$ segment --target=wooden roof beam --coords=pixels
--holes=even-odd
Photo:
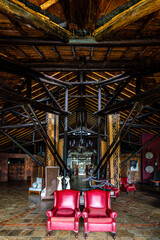
[[[29,68],[21,64],[4,57],[0,56],[0,69],[2,69],[4,71],[10,72],[20,76],[30,77],[31,78],[37,80],[37,77],[45,82],[46,80],[48,84],[49,82],[49,81],[53,84],[55,84],[60,87],[66,87],[64,86],[71,87],[71,84],[69,83],[67,83],[54,77],[52,77],[48,75],[37,72],[32,69]]]
[[[131,128],[135,128],[148,129],[153,129],[159,131],[160,129],[160,127],[159,126],[151,125],[137,124],[132,124]],[[128,123],[125,125],[127,126],[130,124]]]
[[[124,80],[125,80],[130,77],[128,72],[128,75],[127,73],[123,73],[118,75],[117,75],[110,78],[104,80],[100,82],[95,83],[95,85],[100,85],[102,87],[109,84],[116,83],[113,81],[121,80],[119,81]]]
[[[113,102],[124,89],[131,80],[132,78],[131,77],[129,78],[124,82],[122,83],[120,82],[112,95],[112,96],[108,102],[107,102],[106,106],[108,106],[113,103]]]
[[[120,30],[124,28],[126,26],[137,21],[143,17],[148,15],[160,9],[160,0],[137,0],[135,1],[130,1],[127,3],[119,7],[107,15],[103,15],[99,20],[98,18],[97,24],[98,28],[94,31],[92,35],[95,37],[96,41],[103,41],[101,40],[108,38],[106,37],[111,37]]]
[[[0,126],[0,129],[17,129],[21,128],[34,127],[33,123],[28,123],[26,124],[18,124],[8,125]],[[42,125],[46,125],[48,123],[46,122],[41,122]]]
[[[46,1],[42,4],[40,6],[42,10],[45,10],[57,3],[59,0],[48,0]]]
[[[13,142],[23,151],[28,155],[36,162],[42,166],[44,167],[44,164],[42,163],[34,156],[26,149],[19,143],[18,144],[17,140],[3,130],[2,129],[0,130],[1,134],[5,135]]]
[[[101,110],[95,113],[96,114],[101,114],[108,113],[106,114],[113,112],[117,112],[123,109],[128,109],[132,106],[133,102],[137,102],[136,101],[143,103],[144,105],[148,104],[152,104],[160,99],[160,87],[156,87],[134,96],[124,100],[118,103],[114,104],[110,106],[106,106]]]
[[[36,102],[38,101],[31,100],[18,94],[7,90],[3,88],[0,88],[0,98],[4,99],[9,102],[17,104],[19,103],[20,104],[30,104],[35,108],[41,111],[48,112],[56,114],[60,115],[58,114],[60,114],[59,110],[54,108],[50,106],[48,106],[42,103]]]
[[[141,46],[160,46],[160,40],[159,38],[135,39],[130,39],[112,40],[108,40],[101,42],[97,42],[93,39],[95,38],[90,38],[90,37],[82,39],[77,37],[78,38],[70,38],[69,42],[67,43],[61,41],[57,41],[50,38],[46,39],[47,38],[37,37],[21,37],[15,36],[17,37],[11,36],[0,36],[0,44],[7,45],[11,45],[11,44],[15,45],[19,45],[44,46],[61,46],[88,47],[105,47],[103,48],[110,47],[122,47]]]
[[[38,12],[33,10],[27,6],[23,3],[17,0],[11,0],[13,1],[5,0],[1,0],[0,3],[0,11],[5,15],[9,16],[14,19],[17,19],[23,22],[24,23],[29,25],[37,29],[42,31],[47,35],[55,38],[60,40],[64,42],[68,42],[71,34],[72,33],[66,30],[56,23],[50,20],[49,17],[46,16],[41,13]]]

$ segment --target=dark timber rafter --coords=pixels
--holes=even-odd
[[[37,79],[40,84],[42,88],[47,94],[51,99],[54,105],[55,104],[56,105],[61,113],[65,113],[65,112],[57,101],[53,95],[49,90],[46,85],[44,85],[42,81],[38,78]]]
[[[106,86],[104,85],[112,84],[117,82],[126,80],[126,79],[130,78],[129,72],[127,75],[127,73],[123,73],[119,75],[117,75],[108,79],[104,80],[101,82],[96,83],[95,85],[101,85],[101,87]]]
[[[25,124],[28,124],[28,122],[15,112],[14,111],[10,112],[19,120]]]
[[[136,102],[128,115],[119,132],[118,132],[113,140],[113,141],[109,147],[106,152],[103,156],[99,164],[96,169],[96,173],[100,167],[101,168],[103,168],[104,167],[106,162],[108,161],[115,151],[119,145],[124,139],[133,123],[138,115],[139,115],[143,108],[143,105],[142,105],[137,102]],[[125,127],[128,120],[134,111],[135,109],[136,111],[136,112],[134,117],[130,123],[129,124],[129,125],[124,133],[122,135],[122,132],[124,128]],[[101,166],[103,162],[103,166],[101,167]],[[106,160],[104,159],[106,158]],[[105,160],[105,163],[104,161]]]
[[[145,75],[153,73],[159,72],[160,63],[156,63],[149,61],[142,61],[144,62],[137,60],[132,61],[130,60],[125,60],[121,61],[110,61],[106,62],[100,61],[97,62],[93,61],[87,61],[84,65],[82,61],[66,62],[68,63],[60,62],[50,62],[46,64],[46,62],[30,62],[31,67],[37,71],[45,72],[60,71],[68,72],[89,71],[87,72],[96,71],[133,71],[133,69],[137,69],[135,70],[141,72],[141,74]]]
[[[20,105],[26,104],[30,104],[36,109],[41,111],[48,112],[56,114],[60,115],[58,114],[60,114],[59,110],[54,108],[50,106],[48,106],[42,103],[36,102],[38,101],[31,100],[25,97],[23,97],[23,96],[13,92],[5,89],[4,88],[0,88],[0,98],[4,99],[9,102],[16,104],[22,104]]]
[[[133,23],[143,17],[154,12],[159,10],[160,8],[160,1],[158,0],[133,0],[135,1],[130,1],[127,3],[114,10],[114,11],[107,15],[102,16],[97,22],[96,24],[98,28],[93,32],[93,35],[97,41],[100,41],[108,37],[114,36],[115,33],[131,23]]]
[[[160,99],[160,87],[156,87],[139,94],[127,99],[120,102],[112,105],[110,106],[105,106],[102,110],[95,113],[96,114],[101,114],[115,112],[119,111],[123,109],[127,109],[131,107],[132,103],[138,101],[143,102],[144,105],[148,104],[152,104]]]
[[[35,161],[42,166],[44,166],[44,164],[42,163],[34,156],[26,149],[19,143],[18,143],[16,139],[15,139],[10,135],[8,133],[1,129],[1,131],[0,129],[1,134],[5,135],[12,141],[23,151],[28,155]]]
[[[44,141],[42,140],[44,139],[40,139],[36,140],[34,142],[32,141],[26,142],[21,144],[21,146],[26,146],[40,142]],[[9,146],[11,147],[2,148],[1,147],[0,152],[8,151],[9,149],[13,149],[13,146]],[[15,150],[15,148],[19,148],[19,147],[15,145],[14,148]]]
[[[113,103],[113,102],[119,95],[131,80],[133,78],[131,77],[130,76],[127,80],[122,83],[120,82],[114,92],[112,96],[108,102],[107,102],[106,106],[108,106]]]
[[[20,128],[33,127],[35,126],[31,123],[26,123],[28,124],[23,124],[9,125],[0,126],[0,129],[15,129],[18,128],[16,129]],[[46,126],[46,122],[41,122],[42,126],[43,125],[45,124]]]
[[[58,86],[63,87],[67,86],[69,87],[72,85],[69,83],[65,83],[65,82],[58,79],[54,77],[48,76],[48,75],[37,72],[34,70],[24,66],[24,65],[21,64],[11,60],[5,57],[0,56],[0,69],[2,69],[2,70],[16,74],[20,76],[23,76],[31,78],[37,80],[37,78],[41,78],[40,79],[45,81],[46,80],[48,84],[50,80],[51,83],[55,83]]]
[[[35,128],[43,139],[50,151],[53,156],[60,167],[62,167],[62,166],[66,169],[67,173],[68,171],[67,167],[65,163],[62,159],[57,151],[55,146],[46,132],[41,123],[36,114],[30,105],[26,105],[28,106],[23,106],[23,108],[25,112],[28,116],[33,124],[34,124]],[[32,113],[32,114],[36,120],[37,121],[35,122],[33,118],[30,113]],[[40,130],[38,127],[36,123],[36,122],[38,123],[38,124],[40,128]]]
[[[10,45],[12,44],[16,45],[43,46],[61,46],[80,47],[122,47],[141,46],[160,46],[160,40],[159,38],[135,39],[130,39],[110,40],[106,40],[102,42],[97,42],[92,38],[83,39],[75,38],[71,38],[69,42],[65,43],[61,41],[56,41],[50,38],[47,39],[38,37],[21,37],[15,36],[17,37],[4,36],[0,36],[0,44],[6,45]],[[57,56],[58,58],[58,53]]]
[[[158,126],[152,125],[138,124],[132,124],[132,126],[130,127],[135,128],[147,129],[160,130],[160,127]],[[130,124],[128,123],[125,125],[127,126]]]
[[[143,119],[143,120],[157,112],[157,110],[152,110],[154,111],[148,112],[144,114],[139,115],[136,119]],[[129,119],[128,122],[132,121],[132,119]],[[123,122],[122,120],[121,125]]]
[[[39,13],[40,12],[35,11],[24,4],[24,3],[17,0],[7,1],[9,0],[1,0],[0,3],[0,10],[3,14],[8,16],[8,15],[14,19],[19,20],[35,28],[37,28],[41,30],[47,34],[49,36],[55,37],[55,38],[63,41],[64,42],[68,42],[71,33],[63,28],[59,25],[52,21],[47,17],[46,16]]]
[[[60,111],[55,109],[56,108],[50,107],[42,103],[38,102],[34,100],[30,100],[30,99],[23,96],[19,94],[11,88],[1,79],[0,80],[0,98],[1,98],[9,102],[16,104],[30,104],[35,108],[39,110],[48,112],[58,114],[60,114]]]
[[[133,157],[145,147],[155,139],[160,136],[160,132],[159,134],[155,135],[146,143],[137,150],[137,151],[132,154],[131,155],[131,156],[126,159],[126,160],[121,163],[121,167],[125,164]]]

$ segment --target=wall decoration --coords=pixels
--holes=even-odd
[[[130,171],[138,171],[138,161],[132,160],[130,162]]]

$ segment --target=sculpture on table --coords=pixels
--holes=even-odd
[[[62,190],[62,182],[63,176],[59,176],[57,177],[58,181],[57,191],[58,189],[58,191]]]
[[[70,189],[70,177],[68,176],[65,177],[66,183],[66,189]]]

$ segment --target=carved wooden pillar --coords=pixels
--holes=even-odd
[[[56,148],[58,152],[59,138],[59,116],[54,114],[48,113],[47,114],[47,133],[53,143],[56,147]],[[56,166],[57,164],[54,158],[54,156],[53,156],[47,146],[46,151],[46,162],[48,166]]]
[[[110,172],[111,184],[112,184],[119,188],[120,182],[119,176],[120,172],[120,147],[119,145],[113,154],[110,159]],[[120,115],[118,114],[107,115],[107,127],[108,143],[108,147],[112,143],[116,135],[120,128]]]
[[[64,142],[64,138],[60,139],[59,140],[58,150],[60,157],[61,155],[62,160],[63,158],[63,150]]]

